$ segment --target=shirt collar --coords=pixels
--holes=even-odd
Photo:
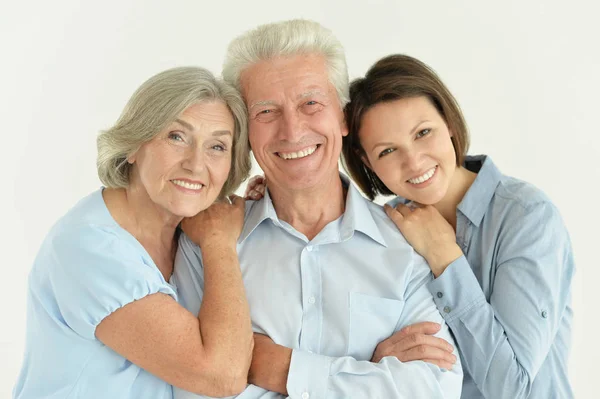
[[[344,214],[342,217],[340,232],[342,240],[348,239],[353,235],[354,231],[359,231],[387,248],[387,243],[383,237],[380,230],[373,217],[372,210],[368,207],[373,206],[358,190],[350,181],[348,177],[340,173],[343,184],[347,189],[346,205]]]
[[[466,156],[464,166],[468,163],[475,162],[480,162],[481,166],[474,181],[458,206],[458,210],[468,218],[475,226],[479,226],[485,214],[494,195],[496,188],[502,179],[502,174],[492,161],[490,157],[484,155]]]
[[[257,201],[246,201],[246,208],[245,223],[237,243],[242,243],[254,230],[257,226],[267,219],[271,219],[276,225],[281,225],[274,208],[267,188],[263,197],[263,198]]]
[[[387,244],[382,235],[377,225],[369,208],[368,200],[360,194],[358,190],[350,181],[348,177],[340,173],[340,177],[343,185],[347,189],[346,204],[345,211],[342,217],[340,225],[340,237],[342,241],[351,238],[355,231],[361,232],[380,244],[387,247]],[[260,224],[267,219],[271,219],[276,226],[282,226],[276,213],[267,188],[263,198],[258,201],[246,201],[246,212],[245,223],[240,236],[238,243],[242,243],[256,228]]]

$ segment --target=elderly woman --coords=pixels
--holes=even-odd
[[[244,204],[241,198],[220,202],[207,209],[217,198],[224,199],[248,174],[250,167],[245,108],[238,93],[202,68],[186,67],[167,70],[149,79],[133,95],[115,126],[99,135],[98,142],[98,175],[105,186],[84,198],[54,225],[42,245],[30,274],[28,292],[26,350],[21,373],[13,393],[15,398],[172,398],[172,384],[190,391],[212,396],[232,395],[245,389],[253,344],[250,318],[236,252],[236,242],[243,224]],[[178,240],[178,226],[183,219],[200,213],[193,221],[194,235],[200,242],[204,260],[205,282],[203,302],[198,315],[191,314],[177,302],[177,290],[170,282]]]

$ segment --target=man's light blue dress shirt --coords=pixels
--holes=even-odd
[[[402,363],[394,357],[385,358],[378,364],[369,362],[377,344],[405,326],[426,321],[444,322],[426,285],[433,280],[428,265],[407,243],[381,207],[366,200],[351,183],[348,188],[345,213],[327,225],[313,240],[309,240],[290,225],[278,218],[268,193],[261,201],[247,203],[245,224],[237,247],[251,313],[254,331],[268,335],[276,343],[293,349],[287,385],[290,398],[314,399],[337,398],[459,398],[461,393],[462,373],[460,362],[450,371],[444,371],[434,365],[420,361]],[[199,312],[203,291],[203,270],[200,249],[182,234],[175,264],[174,281],[178,288],[180,303],[195,315]],[[250,385],[238,398],[281,398],[281,395]],[[180,399],[201,397],[174,388],[175,398]],[[447,327],[443,325],[439,336],[454,344]]]
[[[24,359],[21,372],[12,397],[27,399],[43,398],[48,399],[114,399],[168,399],[173,397],[172,386],[133,364],[106,346],[95,337],[96,327],[106,316],[125,305],[150,294],[161,292],[177,299],[175,289],[164,278],[142,245],[112,218],[103,200],[101,189],[83,199],[54,225],[43,242],[29,276],[27,299],[27,328]]]
[[[465,167],[479,174],[457,209],[457,241],[465,255],[451,264],[441,276],[428,284],[439,310],[450,327],[458,344],[465,375],[462,398],[505,398],[566,399],[574,397],[568,379],[567,367],[571,335],[572,310],[570,303],[570,287],[575,268],[569,236],[557,209],[541,191],[530,184],[502,174],[487,156],[466,157]],[[407,200],[398,197],[391,205]]]

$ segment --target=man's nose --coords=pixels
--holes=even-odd
[[[296,111],[286,110],[283,116],[283,122],[279,133],[280,139],[291,142],[295,142],[302,137],[303,133],[303,125],[301,117]]]

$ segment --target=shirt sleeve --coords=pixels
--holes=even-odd
[[[175,291],[164,279],[152,261],[130,243],[126,242],[108,227],[87,225],[71,228],[57,233],[52,240],[53,267],[48,270],[57,305],[67,326],[84,338],[95,339],[95,331],[98,324],[108,315],[127,304],[151,294],[162,293],[177,299]]]
[[[574,266],[568,234],[557,209],[550,203],[537,203],[530,208],[517,207],[509,214],[500,230],[497,243],[497,264],[492,267],[496,270],[491,296],[488,302],[468,262],[464,256],[452,263],[441,276],[428,285],[441,313],[450,327],[460,348],[464,366],[485,398],[525,398],[529,396],[532,384],[552,345],[569,299],[570,286],[574,270]]]
[[[386,357],[376,364],[368,361],[359,361],[349,356],[336,358],[293,349],[287,384],[287,388],[290,398],[341,398],[356,397],[389,398],[459,398],[462,390],[462,369],[459,359],[452,370],[442,370],[438,366],[421,361],[402,362],[394,357]],[[423,321],[432,321],[442,324],[442,329],[435,335],[444,339],[456,347],[448,328],[445,324],[427,287],[432,278],[429,267],[422,257],[416,257],[413,271],[405,290],[405,306],[395,331],[412,324]],[[459,358],[455,348],[455,355]]]

